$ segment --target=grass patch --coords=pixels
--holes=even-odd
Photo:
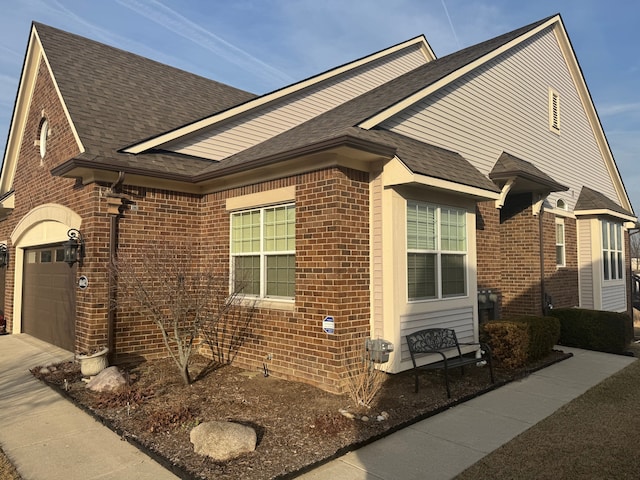
[[[640,429],[640,415],[636,414],[640,395],[640,361],[636,361],[621,371],[594,387],[553,414],[487,456],[459,475],[455,480],[475,480],[479,478],[504,479],[545,479],[578,478],[585,480],[609,478],[624,479],[637,479],[640,471],[640,458],[638,454],[637,434]],[[636,357],[640,353],[634,345]]]

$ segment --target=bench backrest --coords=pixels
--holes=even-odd
[[[459,356],[461,353],[455,330],[444,328],[433,328],[417,331],[406,336],[408,346],[411,354],[431,353],[452,348],[457,348]]]

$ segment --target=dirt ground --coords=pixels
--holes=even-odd
[[[118,393],[93,393],[86,389],[77,364],[71,362],[50,368],[50,373],[42,374],[39,367],[32,370],[37,377],[61,391],[72,401],[91,413],[126,439],[136,444],[182,478],[249,479],[291,478],[309,467],[441,410],[490,387],[488,367],[467,367],[463,377],[458,369],[451,375],[452,399],[447,399],[442,371],[421,372],[419,393],[414,393],[414,378],[411,372],[387,376],[384,384],[370,409],[357,408],[347,395],[334,395],[305,384],[264,376],[261,371],[247,372],[232,366],[215,365],[202,357],[195,357],[191,370],[196,380],[191,386],[184,385],[174,364],[169,360],[145,362],[126,369],[131,385]],[[222,464],[194,453],[189,437],[190,430],[202,421],[227,420],[251,426],[257,431],[258,445],[254,452]],[[527,371],[511,371],[496,369],[496,379],[499,384],[524,375]],[[567,357],[560,352],[553,352],[548,358],[531,368],[537,368]],[[354,414],[355,418],[346,418],[340,410]],[[378,416],[389,418],[378,421]]]

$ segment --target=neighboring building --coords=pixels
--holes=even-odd
[[[273,375],[306,381],[336,392],[342,388],[342,358],[357,355],[367,336],[386,338],[396,346],[388,370],[396,373],[411,366],[403,335],[426,326],[454,327],[462,341],[477,339],[480,315],[541,314],[552,305],[623,311],[631,310],[629,234],[636,219],[560,16],[556,15],[438,60],[422,35],[264,96],[256,96],[35,22],[32,27],[0,179],[0,241],[9,247],[9,265],[0,270],[6,317],[13,333],[26,332],[75,352],[109,341],[116,355],[160,356],[165,354],[156,326],[137,312],[110,309],[108,266],[112,252],[138,252],[148,241],[176,245],[197,244],[200,261],[253,280],[244,291],[257,299],[257,321],[252,338],[241,349],[235,362],[254,369],[268,360]],[[81,231],[86,249],[82,265],[64,263],[63,245],[71,228]],[[336,321],[334,334],[326,334],[321,326],[328,315]],[[89,284],[77,287],[82,275]]]

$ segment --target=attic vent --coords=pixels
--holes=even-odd
[[[560,199],[558,199],[556,203],[556,207],[559,209],[563,210],[567,210],[567,206],[564,200]]]
[[[549,88],[549,126],[552,131],[559,133],[560,131],[560,97],[558,92],[551,88]]]

